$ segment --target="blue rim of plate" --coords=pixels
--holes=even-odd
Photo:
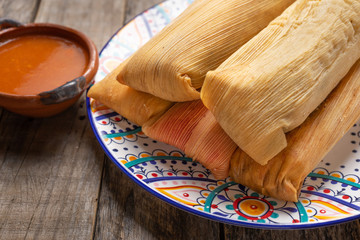
[[[102,138],[99,133],[95,123],[92,117],[91,118],[92,114],[90,102],[90,98],[86,96],[86,109],[90,124],[93,131],[97,140],[107,156],[116,166],[132,180],[138,185],[144,189],[151,194],[155,196],[165,202],[186,212],[217,222],[238,226],[260,229],[290,230],[315,228],[322,227],[331,226],[356,220],[360,218],[360,213],[352,216],[323,222],[308,223],[294,224],[275,224],[255,223],[238,220],[227,219],[213,214],[197,210],[181,204],[175,200],[169,198],[150,188],[146,183],[142,181],[137,178],[132,174],[123,166],[117,161],[113,155],[102,141]],[[99,53],[99,57],[103,52],[109,45],[113,38],[127,26],[130,22],[134,20],[140,16],[145,12],[158,7],[161,3],[154,5],[148,9],[138,14],[132,18],[116,31],[109,39],[103,47]],[[86,90],[86,95],[89,90],[91,86]],[[190,2],[192,0],[186,0]]]

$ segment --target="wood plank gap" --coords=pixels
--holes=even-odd
[[[34,13],[30,21],[33,22],[34,22],[37,17],[37,16],[39,12],[39,10],[42,0],[37,0],[33,11]]]
[[[95,207],[95,213],[93,217],[92,232],[92,238],[90,239],[94,240],[95,239],[97,222],[99,211],[99,207],[100,203],[101,193],[103,182],[103,178],[105,170],[105,164],[106,158],[107,158],[105,154],[104,155],[101,168],[102,169],[101,171],[97,196]]]
[[[125,18],[123,26],[124,26],[137,17],[145,11],[154,7],[164,1],[160,0],[149,0],[151,1],[147,1],[147,2],[142,9],[138,9],[136,8],[136,4],[127,4],[126,7]]]
[[[2,168],[4,163],[6,160],[6,153],[9,151],[10,147],[9,145],[8,145],[5,151],[5,155],[4,156],[3,161],[0,162],[0,170]]]
[[[40,205],[41,201],[39,200],[34,210],[30,219],[26,232],[24,238],[24,240],[26,240],[28,234],[32,223],[34,218],[35,214],[37,211]],[[42,198],[44,193],[46,189],[47,188],[43,188],[41,192],[40,197],[39,199],[41,199]],[[49,179],[47,179],[45,186],[48,183]],[[21,167],[20,165],[20,167],[19,170]]]
[[[120,28],[121,28],[126,24],[125,20],[126,22],[126,15],[127,17],[126,11],[127,13],[128,1],[130,0],[126,0],[123,2],[122,13],[121,12],[122,16]]]
[[[225,240],[225,232],[224,228],[225,228],[223,223],[219,223],[219,240]]]
[[[2,121],[4,113],[4,109],[2,108],[0,108],[0,124]]]
[[[105,171],[105,164],[107,157],[104,153],[104,156],[102,162],[100,178],[99,185],[98,189],[96,202],[95,209],[95,213],[93,217],[92,232],[92,238],[90,239],[94,240],[96,236],[96,230],[99,211],[100,200],[101,198],[101,194],[103,182]],[[123,3],[121,15],[122,16],[121,21],[121,28],[125,22],[126,16],[127,1],[124,1]]]
[[[38,130],[38,127],[35,131],[35,132],[32,137],[31,142],[31,143],[26,150],[26,151],[22,160],[21,161],[19,168],[18,168],[16,173],[13,179],[13,182],[15,182],[16,178],[17,178],[20,171],[26,158],[27,158],[29,151],[31,148],[33,143],[36,138]]]

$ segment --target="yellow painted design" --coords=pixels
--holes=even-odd
[[[170,192],[174,190],[188,189],[193,188],[191,189],[205,190],[204,188],[190,185],[184,185],[182,186],[175,187],[163,188],[156,188],[158,191],[171,198],[184,204],[192,206],[198,205],[199,204],[195,202],[191,202],[173,195]]]
[[[319,200],[312,200],[312,203],[317,203],[327,207],[333,210],[346,215],[350,215],[350,213],[346,211],[345,211],[342,209],[327,202],[326,202]]]
[[[353,178],[347,178],[346,180],[350,181],[351,182],[355,182],[357,181]]]
[[[144,153],[140,155],[141,158],[145,158],[150,156],[151,155],[147,154]]]
[[[315,217],[320,220],[331,220],[341,218],[340,216],[326,216],[316,215],[313,217]]]
[[[262,214],[266,209],[264,204],[261,202],[257,200],[245,200],[247,201],[242,201],[239,206],[242,210],[242,211],[247,212],[245,213],[249,215],[256,216]]]

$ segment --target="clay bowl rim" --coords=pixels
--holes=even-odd
[[[39,34],[43,35],[56,36],[75,42],[79,44],[88,52],[88,63],[85,68],[85,70],[81,76],[85,77],[86,81],[85,86],[81,90],[76,96],[72,96],[66,99],[66,101],[74,98],[79,95],[90,86],[96,73],[98,69],[99,63],[98,52],[96,47],[92,40],[83,33],[79,31],[72,28],[57,24],[49,23],[28,23],[17,26],[11,27],[1,30],[0,31],[0,40],[4,35],[4,39],[9,40],[19,37],[29,35],[35,35]],[[5,98],[17,100],[31,100],[36,99],[40,100],[40,92],[37,94],[27,94],[25,95],[8,93],[0,91],[0,97]],[[6,37],[6,34],[10,34],[14,32],[15,36]],[[61,85],[56,88],[47,90],[48,91],[52,91],[57,89]],[[67,83],[72,81],[75,79],[70,79]],[[45,31],[36,31],[42,29]],[[6,105],[0,104],[1,105],[5,106]]]

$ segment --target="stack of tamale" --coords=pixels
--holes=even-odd
[[[174,145],[209,169],[218,180],[230,175],[232,179],[261,193],[285,200],[296,201],[304,178],[319,162],[360,116],[360,109],[357,103],[360,99],[359,63],[354,64],[360,56],[360,2],[340,0],[278,0],[245,0],[213,1],[197,0],[174,21],[104,79],[92,87],[88,94],[132,121],[143,126],[143,131],[150,137]]]

